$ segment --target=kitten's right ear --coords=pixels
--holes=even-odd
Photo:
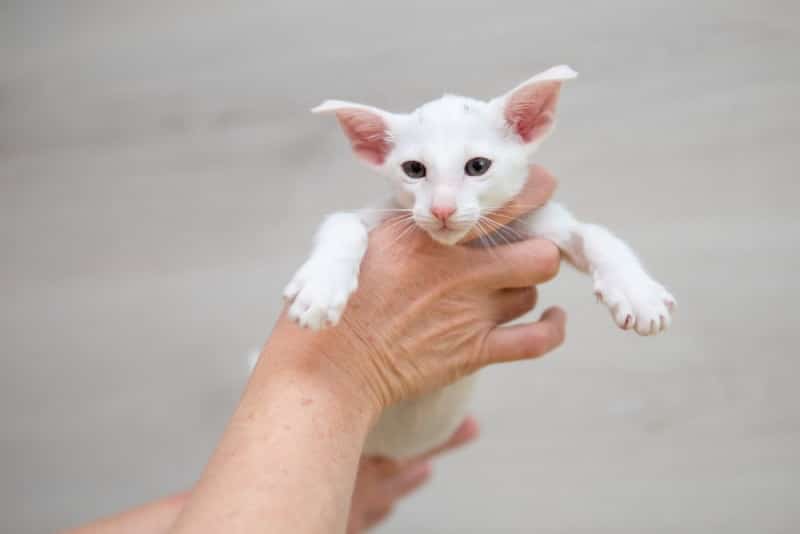
[[[392,119],[392,114],[376,108],[355,103],[335,100],[328,100],[311,110],[314,113],[334,112],[336,115],[342,129],[350,141],[354,152],[362,159],[373,165],[382,165],[393,147],[391,139],[390,126]]]

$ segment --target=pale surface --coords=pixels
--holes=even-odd
[[[313,228],[326,211],[359,206],[383,191],[381,182],[355,163],[332,120],[306,112],[325,98],[347,98],[404,111],[447,90],[489,98],[553,64],[569,63],[582,75],[563,92],[560,128],[542,152],[542,161],[561,178],[560,198],[582,217],[606,223],[630,241],[681,302],[673,329],[665,338],[643,339],[618,331],[592,296],[589,282],[566,269],[558,281],[543,288],[543,302],[563,304],[570,312],[569,340],[563,349],[544,361],[491,369],[480,380],[474,410],[485,431],[479,443],[437,465],[434,483],[399,509],[383,532],[750,533],[800,531],[800,403],[797,312],[800,232],[798,159],[800,76],[797,1],[519,2],[496,13],[486,1],[475,6],[396,2],[392,8],[330,2],[305,7],[299,2],[61,2],[62,8],[21,0],[0,4],[0,378],[0,531],[39,532],[93,518],[187,486],[198,474],[233,407],[245,376],[245,354],[264,340],[280,308],[280,290],[307,250]]]

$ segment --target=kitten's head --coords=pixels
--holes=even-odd
[[[453,245],[465,236],[486,213],[504,204],[520,191],[527,177],[530,156],[553,127],[556,107],[561,83],[578,75],[567,66],[557,66],[537,75],[502,96],[488,102],[448,95],[424,105],[409,114],[390,113],[373,107],[343,101],[327,101],[311,111],[335,113],[357,156],[369,165],[390,178],[395,186],[398,200],[412,211],[415,222],[439,242]]]

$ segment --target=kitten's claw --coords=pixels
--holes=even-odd
[[[327,326],[334,326],[339,322],[350,294],[357,288],[358,278],[358,270],[343,264],[328,264],[310,259],[298,271],[284,291],[283,296],[289,302],[288,317],[303,327],[318,330]]]
[[[627,314],[624,321],[622,326],[620,327],[624,330],[626,330],[630,329],[633,324],[633,319],[632,315],[628,314]]]
[[[597,273],[595,277],[595,295],[608,307],[615,322],[622,330],[634,329],[639,335],[645,336],[654,335],[666,330],[671,325],[671,313],[676,307],[676,302],[673,296],[662,286],[641,271],[629,272],[620,273]]]

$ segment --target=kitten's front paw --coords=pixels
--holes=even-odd
[[[311,258],[300,268],[284,291],[284,296],[290,303],[288,311],[289,317],[303,327],[319,330],[327,325],[337,325],[350,294],[358,287],[358,269],[343,263],[329,263]]]
[[[642,336],[654,335],[667,329],[671,322],[671,315],[677,305],[675,299],[665,288],[642,271],[611,273],[599,273],[595,275],[594,291],[598,299],[608,307],[616,324],[624,330],[633,329]]]

